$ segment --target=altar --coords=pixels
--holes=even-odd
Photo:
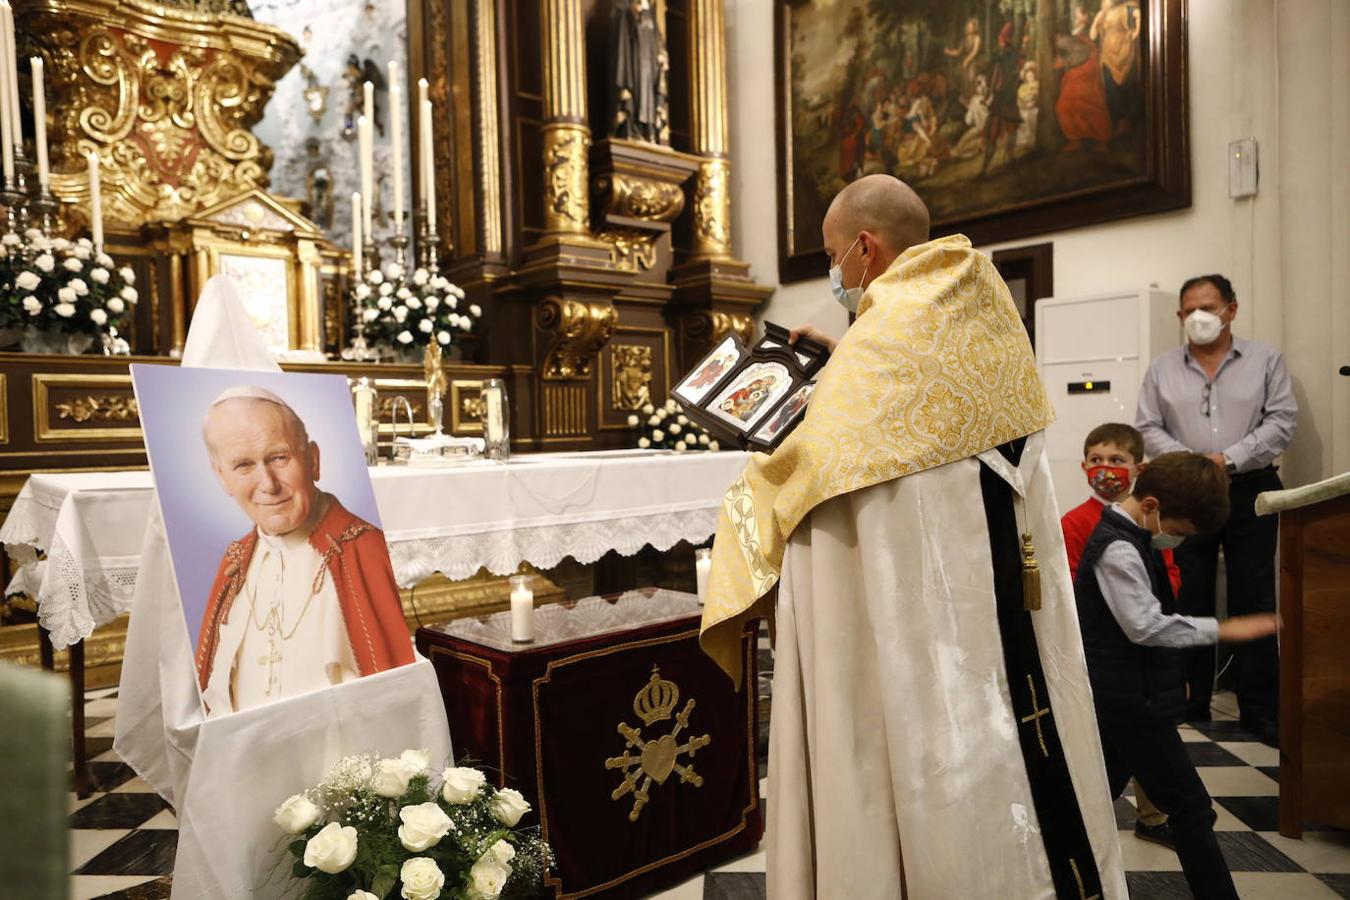
[[[551,897],[642,897],[755,847],[764,833],[757,758],[756,631],[752,625],[741,638],[747,677],[738,691],[698,647],[700,608],[695,595],[649,589],[542,608],[536,618],[537,635],[531,643],[513,643],[508,613],[418,629],[417,646],[436,669],[456,751],[495,772],[500,784],[520,789],[536,809],[543,838],[554,848],[557,870],[545,879]]]

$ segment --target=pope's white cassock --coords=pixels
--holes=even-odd
[[[777,614],[768,803],[768,885],[770,898],[1126,898],[1127,893],[1053,491],[1043,450],[1043,430],[1053,416],[1013,302],[989,260],[958,235],[911,248],[867,289],[857,319],[825,369],[805,420],[771,457],[757,456],[727,495],[715,547],[702,642],[710,655],[739,681],[738,637],[745,619]]]

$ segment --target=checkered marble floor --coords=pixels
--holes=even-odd
[[[1247,900],[1350,899],[1350,832],[1326,830],[1308,830],[1302,842],[1283,838],[1277,831],[1278,753],[1239,729],[1231,694],[1217,694],[1213,722],[1181,729],[1192,757],[1216,804],[1218,836],[1241,896]],[[87,735],[97,791],[82,802],[70,794],[71,899],[99,898],[150,900],[169,897],[177,823],[170,808],[111,751],[117,701],[115,688],[86,694]],[[1122,849],[1132,896],[1149,900],[1190,898],[1174,852],[1134,837],[1135,806],[1127,796],[1116,803]],[[765,858],[762,845],[759,851],[705,873],[656,896],[664,900],[748,900],[765,897]],[[761,756],[767,746],[768,676],[762,673],[760,686],[765,724]],[[762,794],[772,803],[772,785],[761,782]]]

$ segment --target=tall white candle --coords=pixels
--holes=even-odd
[[[533,592],[527,584],[528,576],[511,576],[512,591],[510,595],[511,633],[513,642],[527,643],[534,641],[534,603]]]
[[[98,153],[90,152],[87,157],[89,178],[90,202],[90,217],[91,237],[96,251],[101,251],[104,243],[99,160]]]
[[[0,0],[0,120],[4,121],[0,129],[0,139],[3,143],[3,172],[6,183],[14,179],[14,145],[22,140],[17,103],[11,104],[11,97],[16,96],[16,91],[12,92],[10,87],[17,83],[17,61],[10,50],[13,25],[12,10],[7,0]]]
[[[373,191],[373,151],[372,122],[368,117],[362,116],[358,121],[358,131],[360,146],[361,193],[363,205],[363,236],[368,239],[373,239],[372,215]]]
[[[436,198],[433,130],[432,119],[432,102],[427,99],[422,102],[422,114],[424,125],[422,136],[422,163],[421,178],[424,185],[424,194],[426,205],[428,226],[433,232],[436,227]]]
[[[32,80],[33,102],[38,178],[39,184],[45,188],[49,183],[49,174],[44,77],[44,63],[40,57],[32,57],[30,61]]]
[[[395,233],[401,235],[403,231],[404,203],[404,179],[403,90],[399,81],[398,66],[397,61],[390,60],[389,65],[389,97],[391,150],[393,174],[393,200]]]
[[[696,550],[696,579],[698,599],[700,604],[706,603],[707,599],[708,582],[712,566],[712,550],[704,548]]]
[[[352,209],[352,265],[354,281],[360,281],[363,271],[363,242],[362,219],[363,214],[362,201],[362,195],[358,192],[354,192],[351,197]]]
[[[9,4],[5,11],[5,16],[7,51],[6,70],[9,74],[9,102],[13,120],[12,131],[15,145],[21,147],[23,142],[22,125],[20,114],[20,109],[18,83],[18,59],[16,50],[15,27],[13,16],[13,5]]]
[[[426,205],[427,141],[429,122],[428,112],[426,108],[428,100],[428,83],[426,78],[418,79],[416,108],[417,120],[417,149],[416,158],[418,191],[417,200],[425,209]]]
[[[363,114],[368,121],[374,122],[374,84],[368,80],[363,83]]]

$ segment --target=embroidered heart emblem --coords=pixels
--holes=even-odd
[[[677,747],[673,735],[668,734],[655,741],[650,742],[644,747],[641,757],[641,765],[643,769],[658,785],[663,784],[673,770],[677,754]]]

